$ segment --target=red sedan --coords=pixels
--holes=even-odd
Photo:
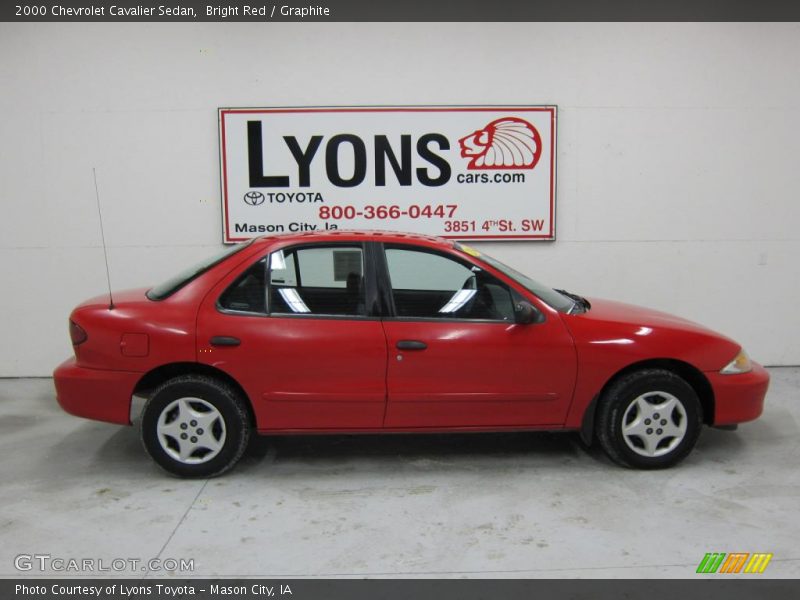
[[[426,236],[378,232],[326,232],[260,238],[237,245],[151,289],[137,289],[87,301],[73,310],[69,325],[75,356],[58,367],[54,375],[59,404],[70,414],[103,421],[130,425],[132,396],[147,397],[141,428],[144,446],[157,464],[181,476],[213,476],[230,469],[240,458],[253,431],[263,434],[417,432],[524,430],[578,430],[587,444],[596,439],[614,461],[635,468],[661,468],[676,464],[693,449],[703,424],[728,428],[760,416],[770,377],[733,341],[699,325],[664,313],[551,289],[492,258],[459,243]]]

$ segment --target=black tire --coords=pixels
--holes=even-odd
[[[597,438],[607,455],[618,464],[639,469],[657,469],[671,467],[683,460],[691,451],[695,445],[702,429],[702,409],[696,392],[684,379],[672,372],[660,369],[646,369],[625,375],[611,385],[599,400],[596,425]]]
[[[171,474],[188,478],[204,478],[217,476],[229,470],[239,461],[247,446],[251,433],[251,420],[243,399],[228,385],[211,377],[196,375],[184,375],[167,380],[155,390],[145,406],[141,424],[141,436],[145,449],[155,462]],[[208,423],[207,429],[203,429],[204,423]],[[187,455],[183,459],[182,448]]]

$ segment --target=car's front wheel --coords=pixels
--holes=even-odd
[[[603,448],[612,460],[625,466],[647,469],[664,468],[675,465],[688,455],[696,443],[702,427],[702,410],[696,392],[684,379],[672,372],[660,369],[648,369],[631,373],[614,382],[599,400],[597,419],[597,436]]]
[[[242,400],[232,388],[224,383],[206,376],[186,375],[168,380],[157,388],[145,406],[141,428],[142,441],[149,455],[162,467],[171,473],[185,477],[210,477],[219,475],[232,468],[242,456],[247,445],[251,431],[249,415]]]

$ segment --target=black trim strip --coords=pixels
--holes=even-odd
[[[238,338],[230,336],[212,336],[209,341],[210,345],[217,347],[227,346],[228,347],[235,347],[241,345],[241,340]]]

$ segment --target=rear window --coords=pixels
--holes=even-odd
[[[157,301],[165,299],[211,268],[218,264],[229,257],[239,252],[251,244],[254,241],[252,239],[245,242],[227,247],[222,251],[184,270],[165,281],[155,286],[147,292],[146,296],[151,300]]]

